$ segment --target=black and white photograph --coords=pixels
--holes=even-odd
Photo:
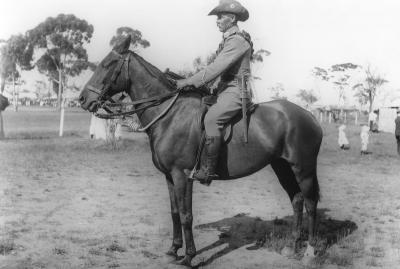
[[[232,269],[400,269],[400,2],[395,0],[100,0],[3,0],[0,7],[0,269],[173,269],[177,268]]]

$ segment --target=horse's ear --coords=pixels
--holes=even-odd
[[[122,54],[128,51],[130,46],[131,40],[131,35],[126,35],[128,36],[122,36],[117,42],[113,48],[114,51],[120,54]]]

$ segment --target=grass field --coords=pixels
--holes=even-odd
[[[77,110],[67,111],[65,125],[66,137],[58,138],[58,111],[24,109],[19,112],[7,111],[3,113],[7,139],[0,141],[0,261],[1,269],[38,268],[175,268],[163,254],[171,244],[172,234],[168,193],[164,177],[153,167],[147,137],[140,132],[120,141],[116,150],[102,141],[93,141],[88,138],[90,114]],[[292,210],[287,196],[270,167],[244,179],[227,182],[214,181],[209,188],[196,183],[194,187],[194,234],[199,254],[192,263],[201,268],[371,268],[400,268],[400,159],[397,155],[394,136],[386,133],[372,134],[370,138],[370,155],[360,155],[359,126],[349,125],[346,131],[352,147],[349,151],[341,151],[337,145],[337,125],[323,124],[324,137],[318,164],[318,173],[321,191],[319,235],[327,247],[313,264],[305,266],[298,258],[287,258],[280,254],[290,227]],[[262,248],[252,248],[259,234],[267,231],[267,242]]]
[[[7,138],[19,138],[23,139],[32,138],[46,138],[57,137],[59,133],[60,112],[56,108],[48,107],[28,107],[20,106],[18,112],[14,112],[10,106],[3,114],[5,134]],[[65,136],[87,136],[89,132],[90,114],[84,111],[80,108],[68,108],[65,110],[64,129]]]

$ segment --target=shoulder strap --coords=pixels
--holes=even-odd
[[[251,56],[253,56],[254,51],[253,47],[253,43],[251,39],[251,37],[249,33],[243,30],[241,31],[243,32],[237,32],[236,34],[244,38],[249,44],[251,48]]]
[[[228,36],[238,35],[245,39],[249,44],[251,48],[251,58],[253,55],[254,51],[253,47],[253,43],[251,39],[251,37],[249,33],[243,30],[241,31],[243,32],[235,32]],[[223,49],[224,43],[224,39],[219,45],[218,50],[217,48],[216,54],[217,54]]]

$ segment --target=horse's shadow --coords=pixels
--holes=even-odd
[[[224,248],[214,253],[209,257],[197,264],[192,268],[197,268],[210,264],[216,259],[227,254],[232,251],[246,245],[255,244],[246,248],[249,250],[254,250],[263,247],[280,253],[283,248],[289,245],[293,246],[294,241],[292,236],[293,216],[287,216],[283,218],[268,221],[264,221],[258,217],[251,217],[244,214],[239,214],[231,218],[226,218],[216,222],[196,226],[195,229],[216,229],[221,232],[217,241],[197,251],[197,255],[225,244],[228,244]],[[317,251],[321,254],[329,247],[350,234],[357,229],[357,225],[353,222],[346,220],[344,221],[331,219],[325,214],[330,210],[326,209],[318,209],[318,230]],[[307,240],[308,233],[307,228],[307,218],[304,214],[303,226],[301,234],[301,238],[303,242]],[[299,251],[298,255],[302,255],[305,250],[305,246]]]

